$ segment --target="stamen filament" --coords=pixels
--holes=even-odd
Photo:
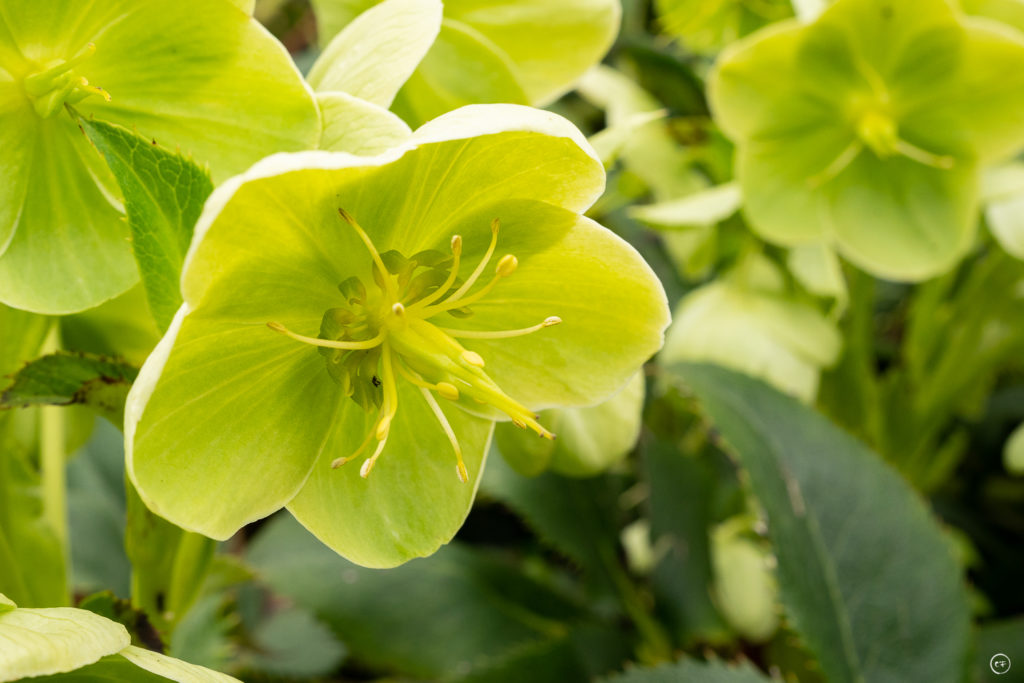
[[[896,142],[896,150],[904,156],[923,165],[929,166],[943,170],[949,170],[953,168],[955,161],[952,156],[934,154],[918,147],[899,138]]]
[[[422,313],[423,317],[428,318],[442,312],[471,305],[486,296],[496,285],[500,280],[511,274],[504,270],[496,273],[494,277],[483,287],[478,290],[471,295],[464,297],[456,297],[455,295],[437,304],[422,309]]]
[[[864,144],[859,139],[855,139],[824,169],[815,175],[809,178],[807,182],[810,188],[815,189],[830,181],[836,177],[852,163],[864,148]]]
[[[500,227],[500,223],[499,219],[494,219],[491,224],[492,237],[489,245],[483,257],[468,279],[449,297],[436,306],[443,306],[458,301],[469,291],[479,278],[492,257],[497,245],[498,234]],[[418,308],[428,308],[419,301],[416,306]],[[460,307],[454,305],[440,310],[447,310]]]
[[[295,333],[287,329],[283,324],[276,322],[268,322],[267,327],[298,341],[320,347],[351,350],[362,350],[374,348],[383,342],[387,334],[386,330],[383,330],[374,337],[368,340],[352,341],[338,341],[315,338]]]
[[[420,387],[421,392],[451,443],[457,459],[457,465],[456,469],[460,480],[464,483],[469,481],[468,471],[463,460],[461,448],[454,431],[433,395],[426,388]]]
[[[373,454],[365,460],[360,469],[360,477],[367,478],[384,449],[388,439],[391,424],[397,412],[398,400],[392,356],[386,342],[381,355],[381,379],[383,386],[383,399],[380,418],[371,434],[375,435],[379,442]]]
[[[436,301],[444,295],[454,284],[457,278],[460,264],[462,249],[462,238],[458,235],[454,235],[451,241],[451,247],[453,255],[453,264],[447,278],[444,283],[433,292],[416,303],[416,305],[424,307],[428,306]]]
[[[355,219],[343,208],[339,207],[338,212],[342,219],[350,225],[356,232],[367,248],[374,262],[378,268],[385,285],[386,292],[391,299],[397,299],[397,294],[394,290],[394,284],[389,276],[389,272],[385,266],[380,255],[368,235],[361,227]]]
[[[555,315],[547,318],[542,322],[536,325],[530,327],[512,330],[490,331],[468,330],[438,327],[441,331],[455,338],[490,339],[497,339],[508,338],[527,335],[538,331],[545,328],[560,324],[563,320]]]

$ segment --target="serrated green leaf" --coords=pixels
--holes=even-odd
[[[610,563],[616,563],[618,544],[618,526],[616,518],[616,493],[607,479],[576,480],[549,473],[534,477],[525,477],[516,473],[501,458],[492,458],[481,486],[483,493],[505,503],[519,514],[545,542],[570,559],[592,576],[604,579]]]
[[[323,623],[319,621],[307,609],[291,608],[273,615],[259,625],[252,635],[255,650],[242,657],[243,666],[265,673],[288,678],[310,678],[329,675],[345,656],[346,649]]]
[[[280,516],[267,525],[249,548],[248,561],[274,590],[313,611],[340,636],[356,658],[364,662],[421,678],[432,679],[468,674],[525,645],[542,643],[565,636],[569,622],[580,617],[579,609],[543,585],[519,573],[513,567],[456,544],[445,547],[436,554],[385,572],[363,568],[344,560],[310,536],[289,516]]]
[[[969,620],[966,592],[950,545],[926,507],[900,476],[867,448],[812,411],[758,381],[715,366],[683,364],[673,368],[695,390],[704,407],[749,474],[752,487],[766,513],[778,565],[782,601],[793,625],[817,657],[829,681],[959,681],[967,665]]]
[[[67,466],[67,496],[69,515],[69,538],[71,549],[72,587],[76,592],[85,593],[109,589],[122,598],[129,598],[131,568],[124,549],[125,511],[123,437],[119,429],[103,420],[97,420],[95,431],[90,440]]]
[[[692,660],[647,669],[637,668],[628,670],[622,674],[602,679],[602,683],[677,683],[683,681],[693,681],[697,683],[765,683],[771,680],[748,665],[735,666],[716,662],[705,663]]]
[[[194,227],[206,199],[213,190],[213,185],[207,172],[182,155],[163,148],[126,128],[101,121],[82,118],[79,122],[88,137],[104,156],[122,191],[135,256],[152,313],[161,331],[165,331],[182,301],[179,284],[182,265],[191,240]]]
[[[123,362],[82,353],[56,352],[31,362],[15,374],[13,383],[0,396],[0,409],[33,405],[62,405],[83,404],[117,424],[122,423],[125,398],[138,372],[137,368]]]

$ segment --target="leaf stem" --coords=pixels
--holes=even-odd
[[[67,569],[69,554],[69,541],[67,511],[66,472],[66,422],[63,406],[41,406],[40,411],[39,433],[40,439],[40,464],[44,510],[44,518],[53,530],[59,543],[63,560]],[[42,349],[43,354],[53,353],[60,348],[59,322],[54,321]]]

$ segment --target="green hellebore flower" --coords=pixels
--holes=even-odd
[[[4,180],[0,187],[0,302],[41,313],[66,313],[88,309],[129,289],[138,279],[114,178],[64,108],[72,104],[81,114],[125,125],[169,145],[177,145],[208,165],[215,181],[236,174],[269,153],[315,148],[319,135],[318,113],[309,90],[283,47],[235,3],[224,0],[106,0],[99,4],[65,0],[0,0],[0,166]]]
[[[386,82],[401,73],[400,91],[390,93],[386,105],[413,126],[464,105],[491,102],[506,102],[544,106],[566,92],[587,69],[600,61],[613,42],[618,31],[621,9],[619,0],[447,0],[442,4],[436,0],[313,0],[325,55],[310,73],[310,82],[320,92],[320,79],[336,59],[349,65],[353,56],[360,61],[375,60],[387,65],[391,73]],[[398,20],[386,30],[379,30],[379,21],[387,14]],[[383,8],[390,6],[367,22],[360,14]],[[353,50],[355,44],[377,44],[376,48]],[[424,14],[418,20],[402,19],[415,12]],[[436,20],[426,17],[436,8]],[[345,90],[351,94],[370,99],[362,94]]]
[[[833,241],[840,253],[872,274],[892,279],[919,280],[944,272],[960,258],[972,242],[977,220],[978,165],[1011,155],[1024,143],[1024,36],[1002,23],[959,14],[944,0],[839,0],[808,26],[794,21],[775,24],[730,47],[722,56],[709,83],[713,111],[721,127],[737,144],[737,172],[744,194],[744,209],[752,227],[768,240],[789,246],[811,242]]]
[[[285,507],[332,549],[365,566],[391,566],[432,552],[453,536],[470,509],[496,418],[511,420],[543,437],[551,435],[533,414],[546,407],[593,404],[616,391],[660,345],[669,317],[664,292],[644,260],[620,238],[582,215],[604,189],[604,168],[579,131],[557,115],[517,105],[479,105],[459,109],[420,128],[405,144],[375,158],[317,151],[271,157],[217,189],[206,204],[183,272],[184,305],[133,386],[126,413],[127,468],[141,496],[155,512],[185,528],[223,540],[243,525]]]

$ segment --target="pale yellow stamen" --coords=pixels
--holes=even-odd
[[[453,264],[446,280],[441,286],[429,295],[416,303],[416,306],[425,307],[436,301],[449,291],[454,284],[457,278],[459,269],[462,250],[462,239],[460,235],[453,235],[451,242],[451,248],[453,255]]]
[[[449,310],[449,308],[456,308],[459,306],[449,306],[446,308],[441,308],[462,298],[472,287],[483,272],[492,257],[497,245],[497,239],[500,226],[500,221],[497,219],[493,219],[491,226],[492,235],[490,243],[483,257],[468,279],[449,297],[443,302],[433,308],[443,310]],[[419,301],[416,305],[417,308],[425,308],[429,305]],[[430,317],[432,313],[425,317]]]
[[[316,338],[298,334],[291,331],[282,324],[277,322],[268,322],[267,325],[270,329],[274,330],[297,341],[320,347],[350,350],[364,350],[373,348],[381,344],[386,336],[386,331],[382,331],[377,335],[369,340],[353,341],[338,341]]]
[[[540,323],[530,327],[512,330],[487,331],[469,330],[449,328],[438,328],[443,332],[455,338],[490,339],[500,339],[527,335],[538,331],[542,329],[560,324],[563,320],[556,316],[550,316]]]
[[[385,285],[386,292],[390,299],[396,299],[398,294],[394,291],[395,285],[388,276],[388,271],[385,266],[379,253],[369,236],[353,217],[344,209],[339,207],[338,211],[343,220],[352,227],[363,242],[368,250],[375,264],[378,268]]]
[[[450,442],[456,455],[457,461],[456,469],[460,480],[464,483],[468,482],[468,471],[463,460],[462,451],[456,436],[450,424],[434,397],[427,389],[420,387],[420,390]]]

